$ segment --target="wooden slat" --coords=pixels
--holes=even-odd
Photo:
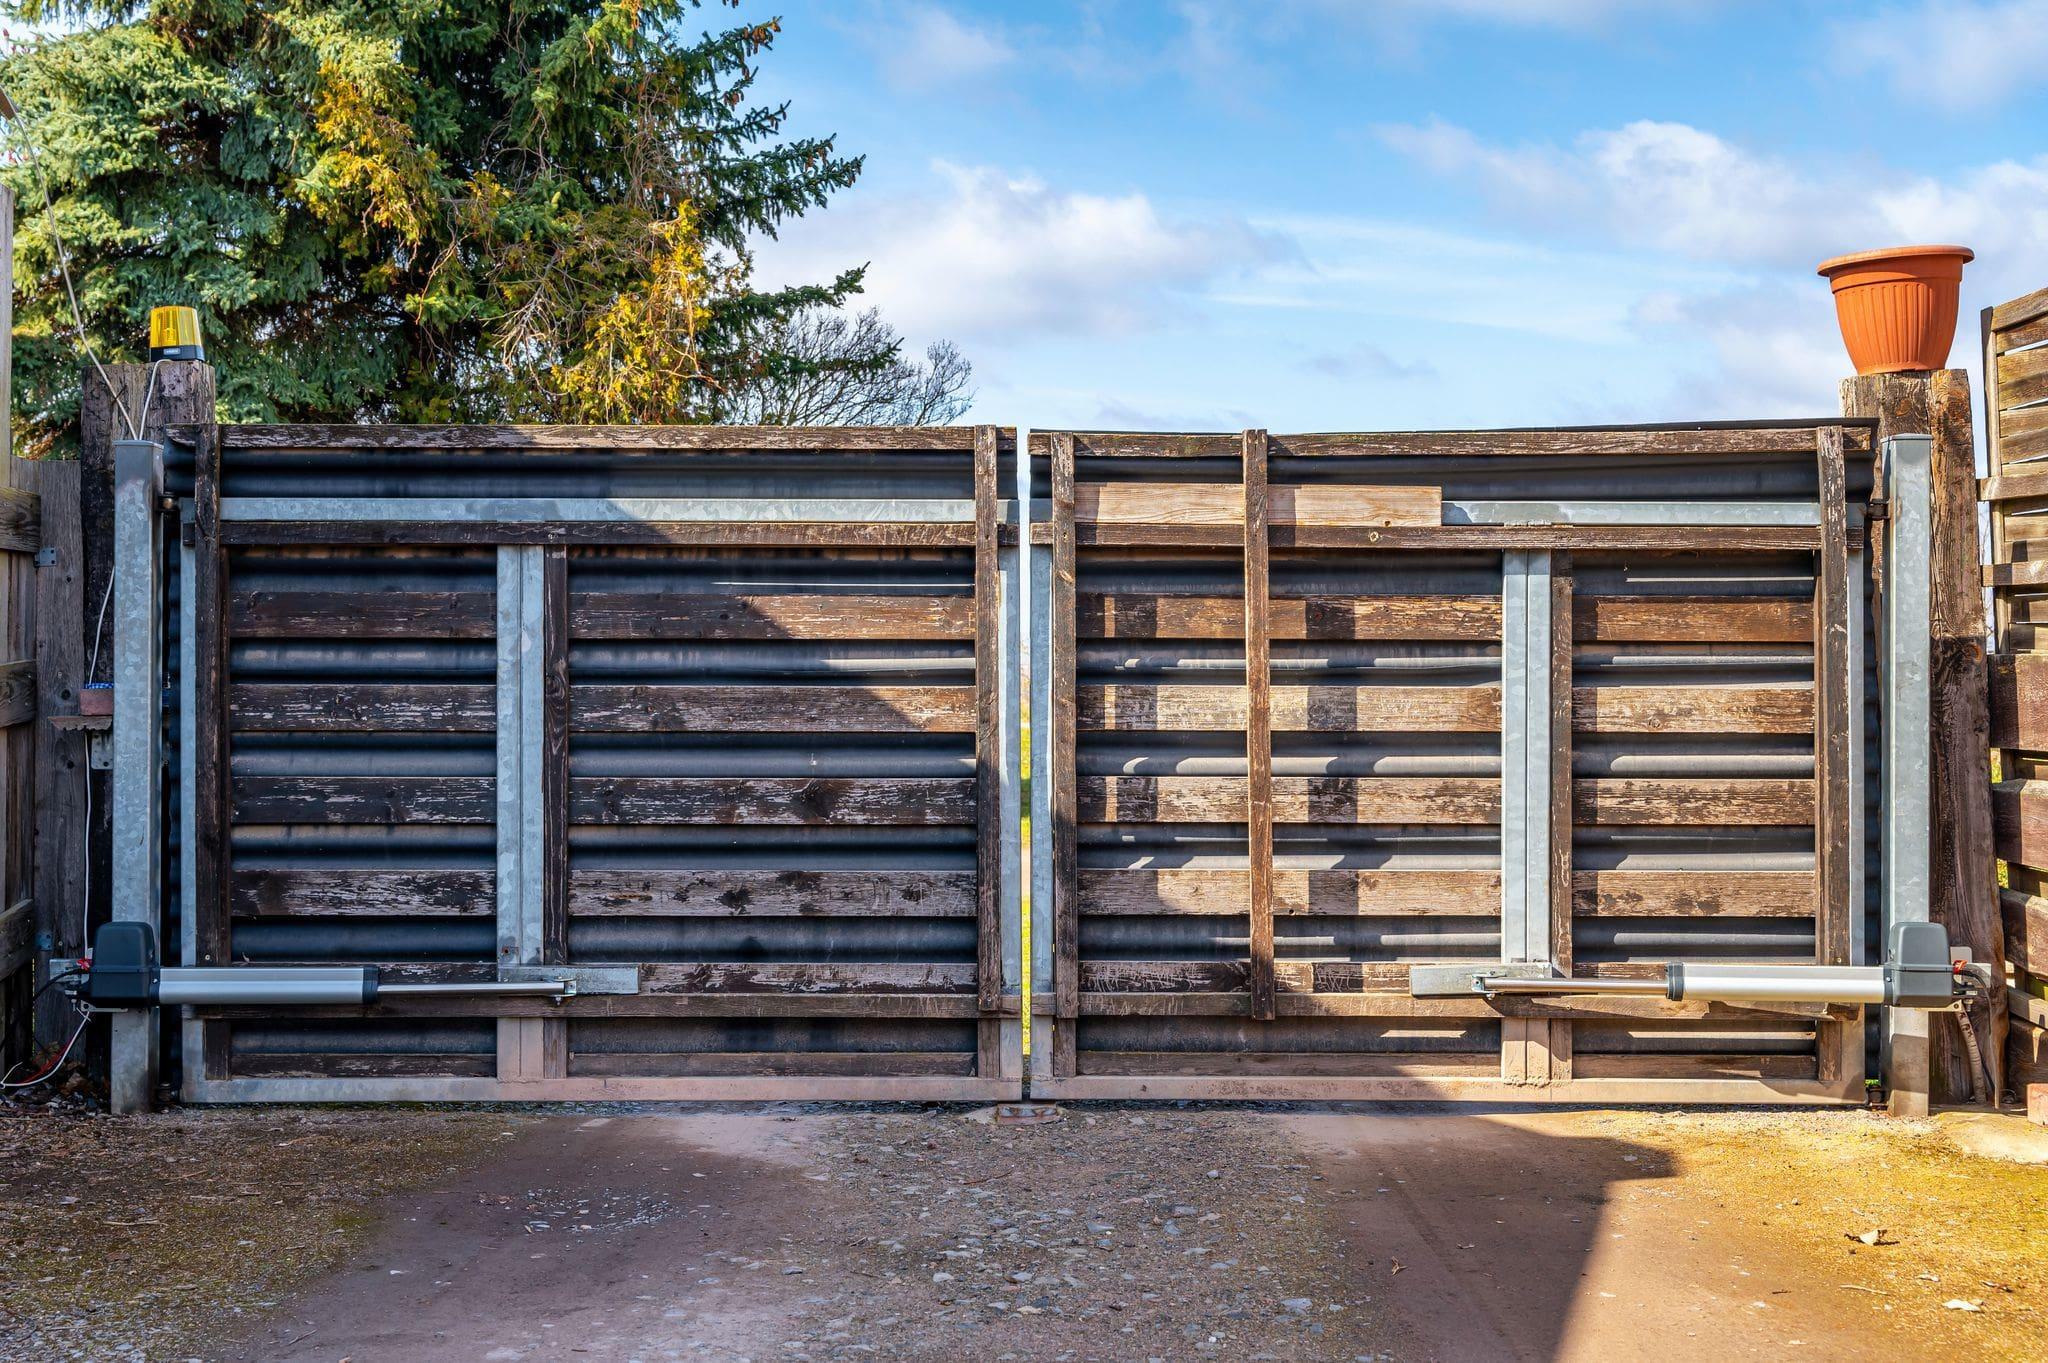
[[[2048,865],[2048,780],[2008,780],[1993,785],[1992,796],[1993,833],[1996,855],[2001,859],[2033,866]]]
[[[975,647],[975,770],[970,814],[976,828],[977,1001],[984,1018],[978,1029],[977,1073],[994,1078],[1002,1072],[1001,1025],[995,1017],[1003,994],[1002,915],[1002,805],[1001,609],[997,527],[998,500],[998,433],[994,426],[978,426],[975,432],[974,486],[977,529],[974,556],[973,634]]]
[[[1610,552],[1698,553],[1704,538],[1721,554],[1814,552],[1821,538],[1819,526],[1552,525],[1343,527],[1337,526],[1272,526],[1271,543],[1274,549],[1346,549],[1460,551],[1498,551],[1512,548]],[[1130,524],[1079,526],[1076,543],[1085,546],[1186,547],[1234,548],[1242,542],[1240,527]],[[1050,528],[1033,524],[1032,543],[1050,543]],[[1865,533],[1860,525],[1851,532],[1851,547],[1860,546]],[[630,542],[620,536],[591,542]]]
[[[1497,684],[1470,686],[1276,686],[1272,688],[1272,728],[1279,732],[1490,732],[1499,729],[1500,692]],[[1243,730],[1246,721],[1245,688],[1233,686],[1125,684],[1080,686],[1078,700],[1079,724],[1090,730]]]
[[[1870,449],[1870,422],[1828,420],[1658,424],[1610,427],[1293,434],[1272,436],[1274,454],[1295,457],[1547,457],[1581,455],[1723,455],[1812,451],[1820,429],[1843,429],[1850,449]],[[1144,432],[1034,432],[1029,446],[1034,454],[1044,454],[1053,439],[1066,438],[1087,456],[1228,458],[1236,454],[1236,436],[1222,433],[1167,434]]]
[[[1584,825],[1727,825],[1794,826],[1813,824],[1815,817],[1815,781],[1803,779],[1717,778],[1650,779],[1642,778],[1598,778],[1574,782],[1574,818]]]
[[[271,917],[374,917],[400,915],[461,915],[490,916],[495,914],[495,879],[488,870],[387,870],[327,869],[250,870],[237,870],[230,881],[229,905],[236,916]]]
[[[262,591],[233,592],[229,598],[228,633],[242,638],[488,638],[494,636],[494,595],[489,592],[420,591]]]
[[[974,994],[976,986],[973,962],[832,964],[802,963],[716,962],[712,963],[654,963],[641,966],[642,991],[652,995],[692,993],[851,994],[946,993]]]
[[[0,729],[27,723],[35,718],[37,713],[37,692],[36,665],[32,658],[0,663]]]
[[[1247,816],[1247,893],[1251,1010],[1253,1018],[1269,1021],[1274,1015],[1273,864],[1274,784],[1272,766],[1271,682],[1269,608],[1269,514],[1278,511],[1267,479],[1269,439],[1263,429],[1248,429],[1242,435],[1243,501],[1243,643],[1245,670],[1247,776],[1243,786]]]
[[[1985,323],[1988,328],[2011,335],[2015,330],[2035,322],[2048,322],[2048,288],[2043,288],[1985,310]],[[2030,342],[2009,340],[1998,347],[2001,351],[2014,344],[2026,344]]]
[[[1450,777],[1271,777],[1271,818],[1286,823],[1435,824],[1487,824],[1499,822],[1500,792],[1498,779]],[[1083,777],[1080,784],[1080,819],[1091,822],[1243,822],[1248,818],[1247,779],[1240,777],[1170,776]]]
[[[737,595],[728,593],[592,592],[572,597],[572,626],[574,637],[641,640],[670,638],[720,640],[761,639],[873,639],[964,640],[974,637],[974,598],[967,596],[913,596],[880,594]]]
[[[32,554],[41,546],[41,507],[37,494],[17,487],[0,486],[0,552]]]
[[[1050,751],[1051,876],[1053,897],[1054,1013],[1052,1063],[1053,1077],[1070,1077],[1074,1074],[1075,1032],[1080,984],[1078,973],[1079,906],[1077,861],[1078,809],[1077,735],[1080,690],[1076,676],[1075,443],[1071,435],[1055,434],[1050,445],[1052,509],[1049,608],[1049,687],[1052,729]]]
[[[421,521],[368,522],[222,521],[221,541],[230,545],[422,547],[426,546],[579,545],[657,548],[967,548],[973,544],[973,525],[959,522],[725,522],[721,521],[509,522]]]
[[[2023,465],[2020,471],[1999,474],[1981,481],[1979,485],[1979,500],[1996,503],[2048,498],[2048,470]]]
[[[1987,395],[1987,409],[1992,411],[1996,426],[1995,457],[1988,465],[1993,474],[2009,476],[2038,469],[2044,459],[2048,459],[2048,405],[2002,411],[1990,410],[1988,404],[1996,400],[1994,395]]]
[[[1161,993],[1246,991],[1249,985],[1249,964],[1243,960],[1209,961],[1154,961],[1092,960],[1081,963],[1081,990],[1092,993],[1147,992]],[[1401,962],[1310,961],[1276,960],[1274,970],[1276,995],[1406,989],[1411,965]]]
[[[658,777],[577,777],[570,782],[570,820],[577,825],[616,825],[629,824],[901,826],[969,825],[976,823],[976,778]]]
[[[922,1020],[972,1020],[980,1014],[973,994],[860,993],[800,994],[769,992],[764,993],[652,994],[616,995],[585,994],[560,1000],[536,997],[388,996],[369,1009],[358,1006],[299,1006],[292,1011],[296,1019],[362,1019],[382,1017],[593,1019],[648,1018],[753,1018],[773,1020],[821,1018],[902,1018]],[[276,1018],[276,1007],[217,1007],[196,1008],[195,1013],[205,1019],[268,1020]],[[1006,999],[1006,1016],[1014,1011]]]
[[[48,934],[50,957],[76,959],[85,949],[86,907],[88,739],[84,733],[60,727],[54,720],[77,716],[86,663],[84,632],[85,569],[80,500],[80,460],[18,462],[15,472],[32,474],[42,498],[42,535],[56,562],[35,570],[35,650],[41,723],[37,724],[33,746],[34,784],[33,893],[37,932]],[[37,1037],[55,1037],[61,1033],[72,1004],[55,989],[38,1000],[34,1026]]]
[[[1816,1020],[1836,1016],[1842,1005],[1760,1003],[1744,1006],[1694,1000],[1585,994],[1568,995],[1416,998],[1404,990],[1372,990],[1354,993],[1282,994],[1275,1000],[1279,1017],[1366,1019],[1543,1019],[1566,1021],[1778,1021],[1793,1018]],[[1155,994],[1131,993],[1083,994],[1082,1009],[1084,1016],[1152,1017],[1248,1016],[1248,997],[1241,993],[1185,993]]]
[[[1497,1057],[1432,1052],[1358,1053],[1299,1052],[1088,1052],[1083,1053],[1078,1072],[1084,1075],[1139,1077],[1143,1076],[1334,1077],[1484,1078],[1497,1066]]]
[[[585,684],[572,688],[571,717],[576,730],[591,732],[712,732],[973,733],[975,721],[974,686],[815,686],[609,685]]]
[[[1606,597],[1581,594],[1576,599],[1572,625],[1573,637],[1581,642],[1806,643],[1813,638],[1812,605],[1808,600],[1670,596]]]
[[[1497,640],[1502,622],[1498,596],[1418,595],[1413,596],[1325,596],[1271,599],[1268,604],[1269,638],[1276,640]],[[1087,593],[1079,599],[1078,633],[1087,638],[1156,639],[1238,639],[1243,630],[1243,603],[1240,597],[1196,597],[1138,593],[1118,594]]]
[[[572,870],[570,880],[570,907],[573,914],[596,916],[784,917],[972,917],[976,915],[975,877],[972,872],[720,870]]]
[[[1997,357],[1999,399],[2003,407],[2018,406],[2048,398],[2048,347],[2004,352]]]
[[[243,732],[492,732],[496,723],[495,690],[489,685],[427,683],[371,684],[240,683],[227,688],[229,727]]]
[[[864,1052],[759,1051],[755,1052],[576,1052],[568,1058],[568,1074],[572,1077],[786,1076],[790,1077],[967,1076],[982,1073],[976,1054],[965,1052],[868,1051]]]
[[[1982,585],[1995,588],[2048,586],[2048,558],[2027,561],[1984,565],[1980,569]]]
[[[1635,733],[1785,734],[1811,732],[1814,724],[1813,692],[1802,687],[1692,686],[1575,686],[1573,725],[1576,732]]]
[[[1076,486],[1076,522],[1082,524],[1107,524],[1241,527],[1245,520],[1245,488],[1232,484],[1095,483]],[[1335,527],[1438,526],[1442,523],[1441,490],[1433,487],[1273,486],[1268,490],[1268,516],[1274,525]]]
[[[494,777],[404,776],[342,777],[263,776],[234,778],[230,790],[230,819],[237,824],[489,824],[496,819]]]
[[[1996,654],[1988,659],[1990,718],[1990,740],[1993,747],[2048,751],[2048,655]]]
[[[32,900],[24,899],[0,911],[0,984],[5,984],[19,971],[31,964],[34,958],[35,925]],[[8,1028],[12,1027],[16,1019],[12,1017],[5,1019]]]
[[[1811,1056],[1771,1054],[1588,1054],[1582,1051],[1575,1059],[1575,1076],[1584,1079],[1638,1079],[1661,1078],[1693,1080],[1708,1079],[1759,1078],[1774,1081],[1816,1081],[1819,1077],[1817,1060]]]
[[[1818,907],[1815,875],[1811,872],[1709,871],[1613,871],[1575,871],[1573,878],[1573,911],[1576,916],[1675,917],[1813,917]]]
[[[281,718],[291,715],[293,706],[319,701],[318,686],[230,686],[226,617],[230,591],[227,554],[219,518],[222,471],[222,440],[212,417],[214,396],[211,370],[204,370],[195,396],[204,400],[207,425],[198,429],[195,440],[193,581],[184,588],[192,593],[196,626],[189,693],[194,715],[191,815],[197,957],[200,965],[225,965],[231,960],[232,914],[230,903],[233,863],[231,838],[229,734],[233,728],[264,728],[262,717],[276,710]],[[206,1029],[209,1075],[225,1056],[228,1038],[224,1027]],[[490,728],[496,720],[489,688],[478,687],[470,701],[480,709],[478,728]],[[237,699],[250,706],[246,714],[237,713]]]
[[[1275,914],[1491,916],[1502,886],[1498,870],[1307,871],[1277,868],[1274,875],[1273,901]],[[1087,914],[1241,914],[1247,873],[1243,870],[1175,869],[1085,870],[1079,871],[1080,912]]]
[[[605,452],[609,454],[754,451],[967,451],[973,448],[973,430],[964,427],[826,426],[556,425],[308,424],[277,423],[222,426],[223,447],[236,451],[371,450],[452,453],[513,450]],[[1014,449],[1015,430],[1001,427],[1001,444]],[[185,439],[186,428],[174,433]]]
[[[1816,951],[1821,964],[1848,964],[1853,942],[1852,915],[1861,910],[1850,903],[1851,869],[1851,762],[1849,722],[1849,677],[1850,609],[1846,543],[1847,491],[1845,456],[1839,432],[1822,431],[1817,456],[1823,541],[1817,564],[1813,712],[1816,801],[1815,832],[1816,877],[1820,896]],[[1832,1038],[1847,1045],[1847,1037]]]
[[[1999,892],[2007,961],[2018,970],[2048,976],[2048,899],[2011,889]]]

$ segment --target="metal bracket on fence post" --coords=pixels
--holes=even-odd
[[[113,733],[111,905],[114,920],[144,922],[155,932],[160,926],[162,657],[160,496],[163,485],[163,448],[152,440],[113,441],[115,470],[115,525],[113,631],[115,699]],[[158,1017],[155,1010],[130,1010],[115,1014],[111,1022],[110,1107],[116,1113],[144,1112],[151,1106],[158,1073]]]
[[[1885,939],[1895,923],[1927,921],[1930,914],[1931,766],[1931,436],[1903,435],[1885,440],[1884,465],[1890,481],[1888,517],[1882,523],[1886,537],[1883,639],[1883,847]],[[1885,1010],[1883,1071],[1893,1116],[1925,1116],[1928,1110],[1930,1085],[1929,1012],[1895,1008]]]

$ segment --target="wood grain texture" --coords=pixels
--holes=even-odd
[[[1305,434],[1272,435],[1273,454],[1288,457],[1465,457],[1607,455],[1731,455],[1813,451],[1820,429],[1844,429],[1850,448],[1869,450],[1870,423],[1850,419],[1839,424],[1793,421],[1658,424],[1612,427]],[[1076,432],[1033,431],[1029,445],[1033,454],[1045,454],[1054,439],[1072,440],[1081,454],[1093,457],[1234,457],[1238,436],[1226,433]]]
[[[1076,490],[1076,522],[1093,525],[1156,525],[1239,527],[1245,524],[1245,487],[1229,484],[1131,482],[1078,484]],[[1267,489],[1267,519],[1274,525],[1330,527],[1441,526],[1441,489],[1430,487],[1274,486]]]
[[[228,727],[241,732],[493,732],[496,724],[495,691],[490,685],[426,683],[366,684],[240,683],[227,687]]]
[[[513,450],[560,451],[602,451],[615,454],[756,451],[970,451],[975,431],[965,427],[838,426],[556,425],[309,424],[279,423],[223,426],[223,447],[235,451],[368,450],[454,453]],[[997,428],[1003,449],[1015,447],[1015,429]]]
[[[1806,643],[1814,637],[1812,602],[1798,599],[1733,599],[1722,597],[1648,596],[1632,597],[1577,595],[1570,629],[1574,640],[1586,642]]]
[[[1817,802],[1815,838],[1817,880],[1821,897],[1817,951],[1821,964],[1848,964],[1852,943],[1850,889],[1850,758],[1848,657],[1850,628],[1846,543],[1846,474],[1844,453],[1839,433],[1822,432],[1817,459],[1824,540],[1817,564],[1814,710],[1815,778]]]
[[[1274,796],[1271,707],[1271,642],[1269,624],[1269,516],[1276,510],[1268,480],[1268,435],[1262,428],[1243,431],[1241,451],[1243,485],[1243,640],[1245,679],[1247,775],[1244,784],[1247,837],[1247,887],[1251,1012],[1254,1019],[1269,1020],[1274,1016],[1273,852]]]
[[[495,629],[493,595],[488,592],[410,591],[238,591],[229,595],[227,628],[231,636],[249,638],[491,638]]]
[[[1720,825],[1725,826],[1800,826],[1813,824],[1816,816],[1816,782],[1804,779],[1744,778],[1599,778],[1574,781],[1573,815],[1578,822],[1591,825],[1622,826]]]
[[[1487,909],[1502,891],[1498,870],[1311,871],[1276,868],[1272,885],[1275,915],[1432,915],[1469,916]],[[1085,914],[1202,914],[1233,915],[1243,912],[1246,870],[1177,869],[1083,870],[1079,874],[1080,911]]]
[[[1447,825],[1497,824],[1501,807],[1499,781],[1493,778],[1435,777],[1269,777],[1269,822]],[[1084,822],[1245,823],[1250,809],[1248,778],[1196,776],[1081,777],[1079,816]]]
[[[229,894],[230,911],[237,917],[375,917],[401,915],[494,917],[495,913],[495,877],[485,870],[241,869],[232,875]]]
[[[88,762],[86,734],[63,729],[52,720],[77,715],[85,668],[85,571],[79,461],[41,461],[17,467],[32,474],[41,498],[43,540],[56,561],[35,571],[35,650],[39,714],[32,747],[35,767],[33,872],[36,933],[47,934],[51,959],[76,959],[84,953],[87,837],[86,796]],[[53,989],[41,998],[33,1024],[37,1038],[56,1039],[64,1032],[70,1005]]]
[[[429,546],[453,545],[598,546],[681,548],[789,547],[794,548],[881,548],[972,547],[974,528],[969,522],[655,522],[465,522],[461,521],[315,522],[231,520],[221,523],[221,540],[230,545]]]
[[[1502,622],[1498,596],[1445,595],[1441,596],[1273,597],[1267,603],[1270,640],[1347,640],[1479,641],[1497,639]],[[1085,593],[1079,598],[1077,631],[1081,637],[1127,639],[1236,639],[1242,636],[1244,611],[1241,597]]]
[[[975,597],[966,596],[918,596],[863,594],[758,595],[754,594],[682,594],[662,592],[577,593],[570,602],[574,637],[641,640],[669,638],[718,640],[785,639],[967,640],[975,637]],[[991,520],[987,536],[993,544],[996,526]]]
[[[880,876],[868,871],[679,870],[573,870],[570,877],[571,912],[578,915],[619,916],[771,917],[976,917],[975,875],[971,872],[899,871]]]
[[[1270,718],[1275,732],[1497,732],[1500,720],[1499,685],[1452,686],[1384,685],[1364,686],[1273,686]],[[1242,686],[1117,684],[1080,686],[1077,700],[1080,725],[1091,730],[1244,730],[1246,722],[1246,699]]]
[[[997,539],[999,457],[997,428],[990,426],[976,427],[974,478],[977,534],[974,553],[975,743],[971,817],[976,831],[977,971],[978,1007],[992,1020],[1003,996],[1002,923],[1002,784],[1001,641],[1002,602]],[[979,1027],[977,1072],[993,1078],[1001,1073],[1000,1026],[987,1019]]]
[[[1813,691],[1806,687],[1746,686],[1600,686],[1575,686],[1573,724],[1575,732],[1626,733],[1719,734],[1759,733],[1784,734],[1811,732],[1814,725]]]
[[[972,686],[775,686],[583,684],[572,688],[571,713],[575,729],[590,732],[690,732],[973,733],[975,727],[976,689]]]
[[[1619,917],[1742,917],[1813,918],[1819,906],[1815,874],[1803,871],[1575,871],[1572,884],[1573,913],[1578,916]]]

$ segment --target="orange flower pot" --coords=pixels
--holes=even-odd
[[[1954,245],[1924,245],[1889,248],[1836,257],[1821,264],[1817,272],[1831,282],[1840,331],[1857,372],[1861,375],[1938,369],[1947,363],[1957,321],[1960,282],[1964,264],[1975,257],[1970,249]]]

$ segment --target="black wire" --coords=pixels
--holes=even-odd
[[[50,988],[66,980],[78,978],[84,973],[74,967],[50,976],[32,995],[28,1005],[31,1009]]]

